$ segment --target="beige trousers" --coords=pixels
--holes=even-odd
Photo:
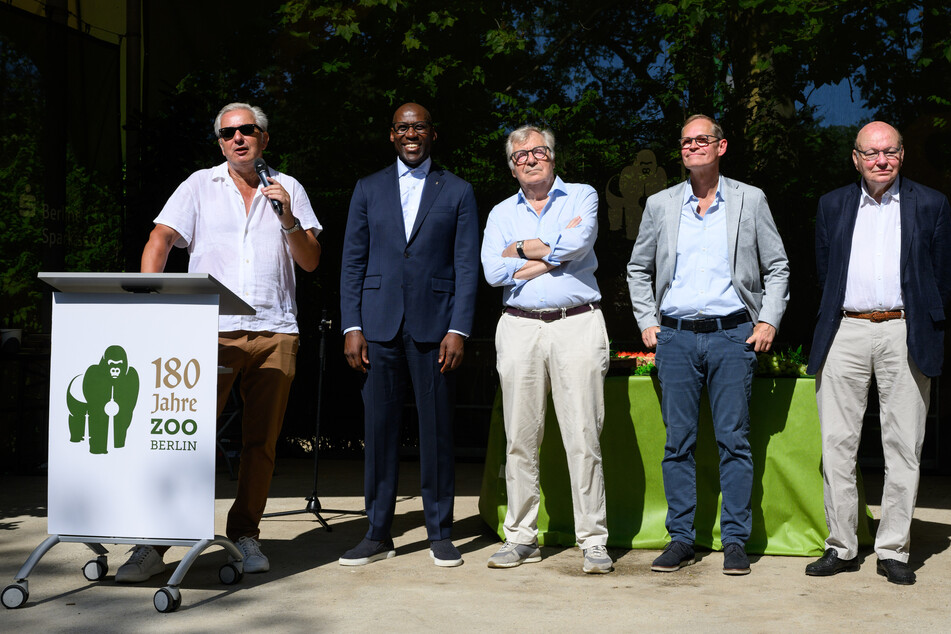
[[[918,370],[907,351],[905,319],[874,323],[867,320],[843,317],[826,359],[818,372],[816,383],[817,404],[821,425],[825,512],[829,531],[826,548],[835,548],[839,557],[849,559],[857,557],[858,547],[856,532],[859,512],[856,479],[856,459],[871,378],[874,373],[879,393],[881,431],[885,468],[885,476],[881,507],[881,519],[875,540],[875,551],[879,559],[895,559],[908,562],[910,543],[910,530],[919,482],[919,467],[931,381]]]
[[[604,380],[609,364],[609,341],[601,310],[595,310],[548,323],[538,320],[502,314],[496,333],[497,365],[502,391],[506,440],[506,462],[507,508],[504,530],[507,541],[520,544],[533,544],[537,537],[537,519],[540,497],[539,472],[539,450],[543,437],[548,392],[551,393],[565,449],[571,487],[576,540],[582,549],[607,543],[605,492],[599,439],[604,419]]]

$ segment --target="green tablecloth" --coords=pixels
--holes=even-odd
[[[813,379],[754,379],[751,413],[751,443],[754,457],[753,528],[746,550],[752,554],[821,556],[827,531],[824,515],[820,433]],[[608,543],[611,547],[661,549],[669,539],[665,526],[667,508],[661,470],[666,434],[660,411],[660,389],[656,377],[608,377],[605,384],[606,417],[601,439],[607,503]],[[538,517],[539,543],[543,545],[575,545],[570,489],[564,450],[550,400],[544,439],[540,452],[542,498]],[[704,396],[696,457],[698,504],[695,521],[697,546],[720,550],[718,460],[708,404]],[[506,510],[506,491],[504,475],[505,447],[501,395],[497,394],[489,433],[486,462],[479,505],[480,515],[499,536],[504,538],[502,527]],[[869,515],[860,513],[859,539],[861,544],[871,544]],[[866,508],[859,474],[860,509]]]

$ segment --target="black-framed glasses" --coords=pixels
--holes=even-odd
[[[698,147],[705,147],[719,140],[719,137],[712,135],[700,135],[693,137],[683,137],[678,140],[682,149],[688,148],[695,142]]]
[[[876,161],[880,155],[884,154],[885,159],[888,161],[894,161],[900,158],[902,147],[891,147],[883,149],[870,149],[863,151],[856,147],[854,150],[858,156],[868,162]]]
[[[399,122],[391,124],[391,127],[396,134],[401,136],[406,134],[411,128],[415,130],[417,134],[428,134],[432,129],[432,124],[428,122],[416,122],[414,123]]]
[[[233,138],[236,132],[240,132],[244,136],[250,136],[254,134],[255,128],[264,132],[263,128],[254,123],[249,123],[233,127],[226,127],[218,129],[218,137],[224,140],[229,140]]]
[[[510,158],[515,165],[521,165],[527,162],[529,154],[533,155],[537,160],[544,160],[549,158],[551,149],[547,146],[537,146],[528,150],[517,150],[511,154]]]

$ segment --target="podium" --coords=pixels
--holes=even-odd
[[[219,581],[230,586],[243,578],[242,554],[229,539],[214,534],[214,480],[216,429],[218,314],[254,315],[254,309],[208,274],[77,273],[39,273],[38,277],[53,287],[50,374],[48,489],[48,538],[32,552],[13,580],[0,594],[0,601],[6,608],[21,608],[29,598],[28,576],[40,559],[57,543],[85,543],[97,556],[82,567],[85,578],[95,582],[108,574],[107,552],[102,543],[190,547],[165,586],[154,593],[153,604],[159,612],[172,612],[181,605],[180,583],[196,558],[210,546],[222,546],[231,557],[219,570]]]

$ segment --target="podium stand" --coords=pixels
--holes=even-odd
[[[30,554],[11,584],[0,593],[0,602],[9,609],[23,606],[29,598],[28,576],[39,561],[57,542],[85,543],[97,556],[83,566],[84,577],[95,582],[108,574],[107,552],[102,543],[190,547],[165,586],[156,592],[152,602],[159,612],[172,612],[181,605],[180,583],[196,558],[211,545],[224,548],[232,559],[218,570],[221,583],[236,584],[243,576],[242,554],[229,539],[214,534],[214,478],[216,431],[218,313],[253,315],[255,310],[208,274],[39,273],[38,277],[59,291],[53,293],[50,374],[48,498],[48,538]]]

